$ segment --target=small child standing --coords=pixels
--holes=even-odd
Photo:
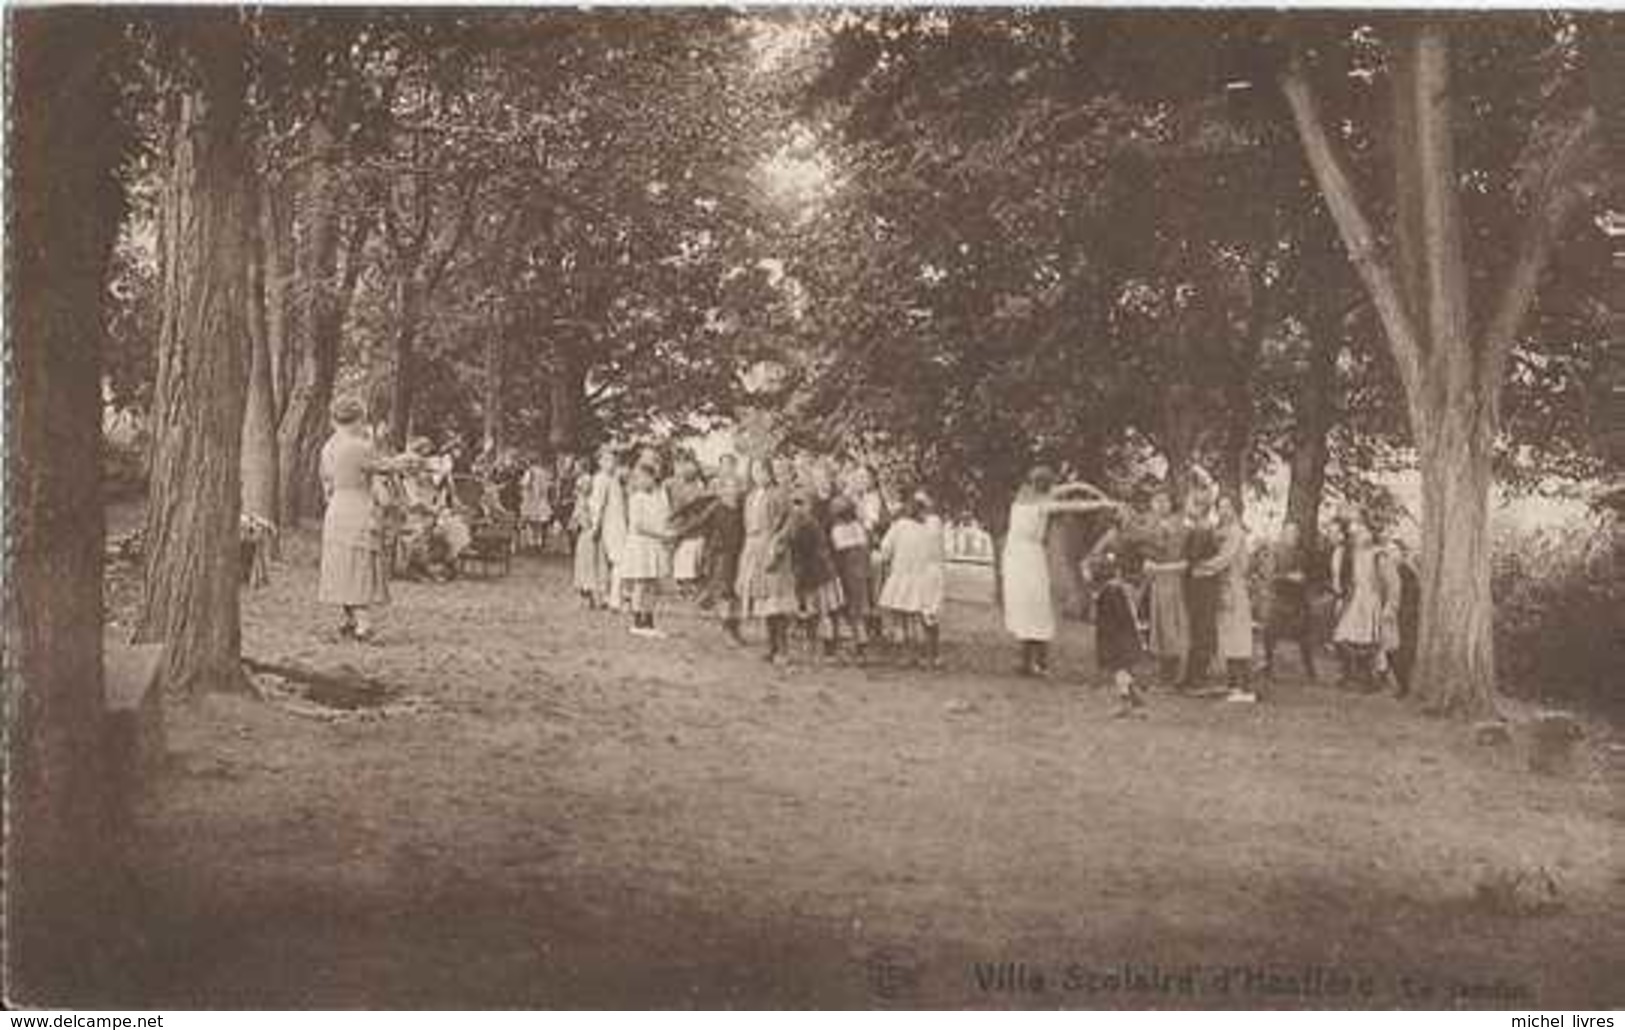
[[[835,563],[843,595],[843,607],[840,614],[852,632],[854,657],[861,663],[866,657],[866,637],[871,611],[871,549],[869,537],[857,515],[856,505],[850,497],[842,495],[834,498],[830,506],[832,525],[830,533]],[[832,616],[831,627],[832,635],[838,640],[837,623]]]
[[[1133,678],[1133,668],[1141,656],[1142,646],[1141,628],[1131,589],[1123,577],[1121,563],[1109,553],[1101,558],[1099,570],[1105,581],[1095,599],[1096,658],[1100,669],[1111,676],[1118,702],[1115,717],[1143,714],[1144,699]]]
[[[667,498],[657,481],[655,468],[647,462],[641,462],[632,470],[627,508],[627,534],[622,553],[621,578],[628,590],[633,618],[632,633],[642,637],[661,638],[665,635],[655,627],[654,605],[660,582],[669,572],[668,544],[671,536]]]
[[[553,487],[552,474],[539,455],[532,455],[526,464],[520,483],[522,497],[520,505],[521,525],[521,549],[533,549],[541,554],[546,554],[548,529],[554,517],[551,499]]]
[[[706,579],[701,607],[721,605],[723,630],[735,644],[745,644],[741,632],[741,606],[736,587],[745,533],[743,510],[743,486],[734,472],[725,472],[718,477],[717,503],[707,521],[703,549]]]
[[[794,576],[799,620],[802,627],[809,655],[816,661],[822,643],[825,655],[834,656],[834,620],[842,605],[841,585],[827,535],[816,514],[816,496],[812,487],[800,487],[792,495],[792,506],[786,529],[788,549]],[[820,641],[820,631],[827,623],[831,634]]]
[[[698,464],[688,451],[680,451],[674,462],[673,474],[665,485],[672,513],[681,512],[703,494],[706,484],[701,476]],[[701,579],[702,566],[703,538],[698,535],[684,535],[676,544],[672,562],[672,577],[680,596],[686,599],[693,598]]]
[[[922,664],[920,640],[924,639],[923,663],[933,668],[941,668],[939,619],[945,592],[945,542],[942,521],[935,515],[930,497],[922,491],[912,495],[904,506],[901,516],[891,525],[881,543],[881,557],[889,569],[880,597],[880,608],[893,613],[898,619],[911,664]]]

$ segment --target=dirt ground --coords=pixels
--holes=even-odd
[[[395,711],[321,718],[247,696],[214,696],[167,712],[168,765],[142,810],[139,874],[153,913],[146,955],[120,1003],[153,1007],[1356,1007],[1615,1008],[1625,1003],[1625,885],[1619,772],[1590,761],[1560,777],[1526,772],[1521,746],[1477,747],[1463,725],[1426,720],[1390,700],[1359,697],[1287,677],[1271,704],[1249,707],[1154,694],[1148,719],[1118,721],[1094,679],[1084,626],[1071,625],[1052,682],[1019,680],[992,608],[956,601],[946,616],[946,672],[768,666],[690,612],[671,613],[666,642],[631,638],[623,621],[577,607],[563,557],[522,560],[506,578],[397,587],[377,647],[339,641],[332,613],[316,606],[313,547],[298,540],[268,588],[245,591],[245,653],[334,671],[344,665],[406,691]]]

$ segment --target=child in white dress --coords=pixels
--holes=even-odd
[[[660,582],[670,571],[669,547],[671,535],[667,497],[657,481],[655,468],[641,461],[631,472],[627,512],[627,530],[620,566],[621,578],[628,590],[633,621],[632,634],[656,638],[665,636],[655,626],[655,603]]]
[[[924,641],[923,662],[934,668],[940,668],[940,616],[945,593],[945,544],[943,523],[935,513],[929,496],[922,491],[909,498],[900,517],[889,528],[881,543],[881,557],[888,570],[879,601],[881,608],[892,613],[899,623],[910,664],[921,664],[920,643]]]

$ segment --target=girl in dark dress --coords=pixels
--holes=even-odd
[[[1106,580],[1095,599],[1096,658],[1100,669],[1111,676],[1118,700],[1117,716],[1125,716],[1137,713],[1144,705],[1143,697],[1133,678],[1133,669],[1141,657],[1141,631],[1131,588],[1123,578],[1121,564],[1113,555],[1107,554],[1101,560],[1100,571]]]
[[[854,656],[860,664],[866,657],[867,623],[872,612],[871,557],[871,542],[857,514],[856,506],[850,497],[842,495],[830,502],[833,521],[830,536],[838,576],[842,587],[843,605],[841,614],[852,632]],[[838,633],[832,621],[832,635]]]
[[[788,551],[794,575],[799,617],[810,655],[816,657],[820,647],[820,628],[832,623],[842,606],[841,588],[825,527],[818,518],[816,491],[811,487],[802,487],[793,493],[788,529]],[[835,638],[832,633],[823,639],[825,654],[833,656]]]

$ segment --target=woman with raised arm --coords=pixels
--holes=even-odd
[[[1022,644],[1020,674],[1043,677],[1048,675],[1048,645],[1055,637],[1056,625],[1044,539],[1050,516],[1058,514],[1077,514],[1118,508],[1118,504],[1091,487],[1080,484],[1060,488],[1064,491],[1086,491],[1093,496],[1072,500],[1058,497],[1054,474],[1047,466],[1034,467],[1012,503],[1002,562],[1002,594],[1006,629]]]
[[[383,458],[377,453],[364,420],[365,407],[352,396],[336,399],[330,411],[333,432],[320,451],[320,475],[327,503],[323,521],[318,597],[319,602],[341,607],[339,634],[363,641],[372,639],[370,608],[389,603],[387,554],[384,548],[383,531],[372,488],[374,477],[410,467],[417,460],[409,453],[398,458]]]

